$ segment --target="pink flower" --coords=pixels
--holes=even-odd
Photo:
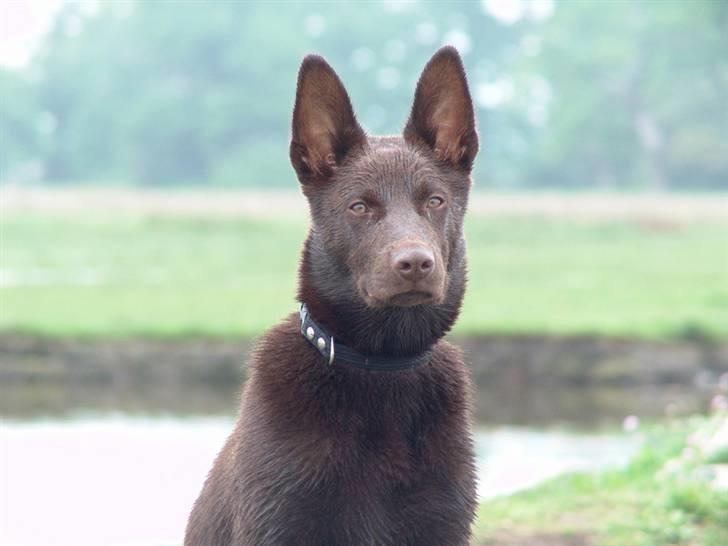
[[[719,412],[728,411],[728,398],[724,395],[717,395],[712,398],[710,405],[711,410],[715,412]]]
[[[634,415],[630,415],[624,418],[623,425],[623,430],[626,432],[633,432],[638,429],[640,424],[640,419]]]

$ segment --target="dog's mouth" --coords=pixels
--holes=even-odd
[[[391,294],[382,294],[376,295],[364,290],[362,295],[368,306],[375,308],[390,307],[410,307],[418,305],[441,303],[441,298],[430,291],[418,289],[413,289],[402,292]]]
[[[434,302],[434,295],[430,292],[419,290],[412,290],[391,296],[385,304],[396,306],[407,307]]]

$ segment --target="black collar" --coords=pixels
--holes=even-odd
[[[310,342],[326,360],[327,364],[341,363],[363,369],[377,371],[391,371],[412,369],[428,361],[431,353],[427,350],[414,356],[406,357],[400,357],[381,355],[365,355],[341,343],[334,341],[334,337],[312,319],[304,302],[300,309],[300,331],[304,338]]]

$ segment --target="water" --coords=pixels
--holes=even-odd
[[[215,456],[234,424],[229,417],[135,417],[119,414],[81,417],[64,420],[5,421],[0,430],[0,540],[4,546],[156,546],[180,544],[188,514]],[[501,427],[493,429],[477,429],[476,444],[480,496],[486,498],[510,493],[567,471],[588,471],[624,464],[638,447],[638,437],[619,434],[571,434],[560,431],[538,431],[514,427]]]
[[[246,344],[230,342],[86,342],[81,344],[7,337],[0,349],[0,483],[0,545],[5,546],[157,546],[180,545],[188,515],[215,456],[233,427]],[[625,464],[638,448],[640,434],[615,433],[629,414],[647,420],[706,411],[721,379],[728,377],[727,352],[711,347],[595,340],[503,339],[464,340],[476,384],[476,447],[480,499],[486,499],[531,487],[553,476],[572,471],[590,472]]]

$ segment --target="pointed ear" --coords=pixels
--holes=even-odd
[[[478,150],[478,138],[475,127],[474,112],[462,61],[456,49],[450,46],[446,46],[437,51],[424,68],[417,85],[414,101],[410,116],[404,130],[404,139],[415,146],[423,146],[431,149],[439,160],[446,162],[456,168],[469,172]]]
[[[363,144],[366,139],[365,133],[356,121],[349,97],[342,83],[335,72],[321,56],[309,55],[304,58],[299,71],[295,105],[293,114],[290,158],[299,178],[302,183],[318,180],[326,180],[332,175],[335,168],[352,149]]]

